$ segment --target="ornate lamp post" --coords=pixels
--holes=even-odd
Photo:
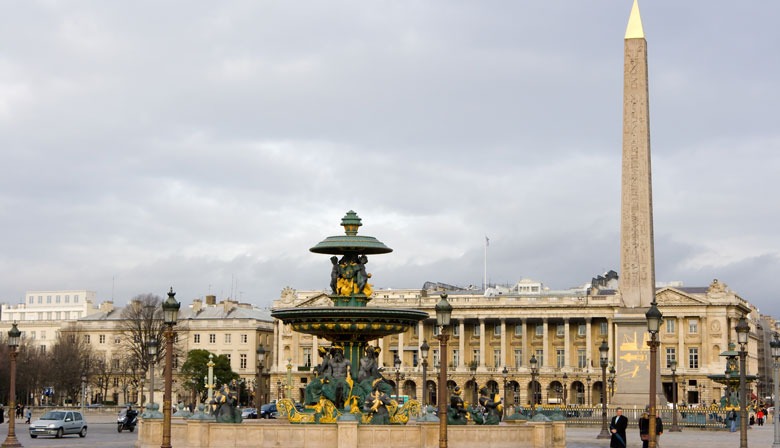
[[[773,404],[775,409],[773,419],[774,417],[774,442],[771,448],[780,448],[780,419],[777,417],[780,415],[778,407],[778,397],[780,397],[780,378],[778,378],[778,363],[780,360],[780,340],[777,333],[774,333],[773,339],[770,343],[772,355],[774,362],[773,368],[774,378],[774,387]]]
[[[680,432],[681,430],[678,425],[677,413],[678,391],[676,370],[677,368],[677,359],[672,359],[669,363],[670,368],[672,373],[672,378],[673,384],[672,389],[673,411],[673,420],[672,425],[669,431],[672,432]]]
[[[149,370],[150,374],[149,391],[150,395],[149,404],[154,403],[154,366],[158,351],[158,346],[159,342],[157,341],[156,337],[151,337],[146,345],[147,351],[149,358]]]
[[[420,347],[420,349],[422,360],[422,375],[423,391],[422,404],[424,410],[427,403],[427,397],[428,393],[427,388],[427,372],[428,362],[427,360],[430,348],[425,339]]]
[[[646,314],[647,324],[651,337],[648,343],[650,350],[650,365],[649,410],[649,433],[648,448],[655,448],[657,445],[656,440],[657,436],[656,431],[656,394],[658,356],[658,348],[661,342],[657,339],[663,315],[657,307],[654,299],[650,308]]]
[[[507,389],[508,371],[506,366],[505,365],[502,371],[503,383],[503,408],[502,419],[505,419],[507,414],[506,410],[507,402]]]
[[[16,404],[15,396],[16,394],[16,359],[18,354],[17,349],[20,343],[21,331],[17,329],[17,324],[14,322],[11,328],[8,332],[8,343],[10,351],[10,378],[9,401],[9,412],[8,431],[6,440],[0,446],[4,448],[8,448],[23,447],[17,439],[15,435],[15,419],[14,412]]]
[[[472,374],[472,378],[471,379],[473,386],[472,402],[472,406],[475,406],[475,402],[476,404],[478,400],[477,397],[477,390],[476,373],[478,365],[476,360],[475,360],[471,362],[470,366],[470,370]]]
[[[279,399],[283,398],[282,395],[282,385],[281,380],[277,380],[277,399]]]
[[[400,357],[396,354],[394,358],[395,374],[395,389],[396,401],[399,401],[399,394],[400,386],[399,388],[400,379],[400,375],[401,361]],[[400,346],[399,351],[403,349]]]
[[[257,364],[255,400],[255,406],[258,412],[262,406],[262,402],[264,389],[264,384],[263,373],[266,351],[261,343],[258,347],[256,352],[257,354]]]
[[[447,342],[449,337],[447,333],[453,308],[451,304],[447,301],[447,294],[442,292],[440,301],[436,304],[435,308],[437,324],[440,328],[440,333],[438,337],[440,342],[440,361],[438,403],[438,412],[440,423],[439,448],[447,448],[447,395]]]
[[[589,375],[586,377],[587,389],[587,405],[590,406],[591,406],[590,390],[591,378]]]
[[[82,370],[81,381],[81,409],[82,415],[85,415],[86,399],[86,383],[87,379],[86,370],[84,370],[83,372]]]
[[[612,437],[608,430],[607,423],[606,394],[606,370],[608,363],[608,354],[609,348],[605,339],[599,347],[600,363],[602,371],[601,397],[602,413],[602,428],[600,433],[598,434],[597,439],[608,439]]]
[[[568,377],[567,373],[564,373],[562,378],[564,383],[563,386],[563,402],[564,406],[567,406],[567,390],[568,392],[567,385]]]
[[[164,321],[166,328],[164,335],[166,340],[165,363],[165,381],[163,411],[163,428],[161,448],[171,448],[171,426],[172,394],[173,347],[175,336],[173,328],[177,323],[178,314],[181,304],[175,300],[175,293],[172,288],[168,293],[168,298],[162,305]]]
[[[535,410],[537,402],[537,383],[536,379],[538,375],[538,361],[535,357],[535,354],[531,354],[533,355],[529,361],[531,373],[532,380],[531,384],[532,388],[532,410],[531,408],[532,418],[535,414]]]
[[[738,342],[740,346],[739,354],[740,360],[740,390],[739,394],[740,404],[740,448],[747,448],[747,392],[746,369],[746,364],[747,346],[750,328],[748,323],[744,316],[742,316],[735,328],[737,335]]]
[[[614,365],[611,365],[609,369],[609,375],[610,373],[609,380],[610,392],[609,396],[610,398],[614,395],[615,385],[616,375],[616,371],[614,367]]]

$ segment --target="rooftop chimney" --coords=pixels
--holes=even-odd
[[[206,305],[216,305],[216,296],[214,295],[207,295],[206,298]]]

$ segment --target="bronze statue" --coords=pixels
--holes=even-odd
[[[460,387],[455,387],[453,394],[450,399],[450,404],[447,410],[447,423],[450,425],[467,425],[467,412],[464,406],[464,402],[461,397],[462,391]]]
[[[241,423],[242,421],[241,411],[237,407],[237,391],[238,387],[236,382],[234,379],[229,386],[226,384],[222,386],[215,396],[215,400],[217,405],[216,416],[216,421],[219,423]]]
[[[381,390],[381,383],[384,381],[380,378],[376,378],[373,383],[373,390],[367,397],[364,404],[364,410],[370,417],[370,424],[390,424],[390,417],[388,407],[392,404],[389,396]]]
[[[497,425],[500,420],[499,406],[501,405],[501,400],[496,401],[494,396],[491,396],[488,392],[487,387],[483,386],[479,391],[479,405],[485,409],[487,414],[485,419],[484,424],[489,425]]]

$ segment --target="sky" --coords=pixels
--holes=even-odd
[[[420,288],[426,280],[463,286],[482,284],[485,235],[489,237],[488,281],[509,284],[528,277],[555,289],[582,285],[609,269],[619,270],[623,39],[632,1],[302,1],[129,1],[48,1],[0,2],[0,301],[19,303],[27,290],[87,289],[120,304],[140,293],[163,295],[172,286],[184,304],[210,293],[268,307],[286,285],[299,290],[327,288],[331,261],[307,250],[326,237],[342,233],[340,218],[352,208],[364,219],[360,234],[373,235],[395,250],[392,254],[370,257],[368,268],[378,288]],[[780,264],[779,206],[780,129],[776,104],[780,103],[779,2],[646,0],[639,3],[648,42],[656,279],[706,287],[715,277],[766,313],[780,318],[780,303],[775,296]]]

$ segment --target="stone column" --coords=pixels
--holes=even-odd
[[[418,354],[418,363],[417,370],[422,373],[422,367],[421,348],[424,338],[424,321],[420,321],[418,324],[418,336],[417,340]]]
[[[586,358],[587,362],[586,367],[588,372],[592,371],[591,370],[592,362],[592,318],[588,317],[586,319]]]
[[[279,327],[278,332],[279,336],[277,342],[278,340],[277,353],[277,371],[281,372],[284,370],[283,351],[283,325],[282,321],[278,320],[277,322]]]
[[[383,337],[384,338],[379,338],[378,343],[381,350],[380,351],[380,355],[377,361],[378,365],[378,367],[384,367],[384,358],[386,355],[387,351],[385,343],[385,338]]]
[[[685,372],[687,369],[688,364],[684,362],[685,339],[684,318],[683,316],[678,316],[677,319],[678,326],[677,330],[678,341],[678,345],[676,357],[678,364],[678,370]]]
[[[399,333],[398,336],[398,350],[397,354],[401,361],[402,367],[404,364],[404,360],[403,356],[404,352],[404,333]],[[399,386],[399,391],[401,390]]]
[[[570,366],[570,352],[569,347],[571,342],[570,339],[570,323],[568,318],[564,318],[564,367],[568,369]]]
[[[485,368],[485,350],[486,345],[485,326],[485,321],[484,317],[479,319],[480,343],[480,350],[479,363],[480,367]]]
[[[312,336],[312,366],[317,366],[320,362],[318,348],[318,337],[316,336]]]
[[[543,354],[543,365],[544,367],[552,365],[551,360],[549,349],[549,339],[548,318],[544,317],[543,320],[543,348],[542,346]]]
[[[608,360],[614,361],[614,356],[616,352],[614,345],[615,345],[614,330],[614,323],[611,318],[607,318],[608,328],[608,332],[607,341],[609,348],[608,356]]]
[[[500,345],[501,349],[501,361],[502,365],[501,367],[503,370],[503,366],[507,366],[507,358],[508,360],[507,351],[508,351],[506,329],[506,319],[502,318],[500,321],[500,325],[501,339]]]
[[[276,370],[278,365],[279,351],[278,349],[280,345],[281,334],[279,330],[279,320],[276,320],[274,326],[274,343],[276,347],[272,348],[273,352],[271,358],[272,365],[269,366],[269,370]]]
[[[460,365],[456,366],[462,370],[465,369],[465,357],[466,359],[465,350],[465,342],[466,338],[465,331],[465,319],[460,319],[459,322],[459,364]]]
[[[527,340],[528,342],[527,331],[528,333],[527,324],[527,319],[523,318],[521,322],[522,329],[521,332],[522,356],[521,365],[525,367],[526,366],[530,367],[526,361],[526,360],[530,360],[530,356],[528,352],[528,347]],[[520,402],[525,404],[525,401]]]
[[[709,353],[710,349],[709,340],[705,342],[705,338],[704,335],[708,332],[707,320],[706,315],[701,317],[700,321],[700,325],[699,332],[701,343],[701,350],[699,362],[699,372],[705,372],[706,366],[709,362],[710,358]],[[662,365],[665,366],[665,363],[662,362]],[[771,366],[771,360],[770,363]]]

